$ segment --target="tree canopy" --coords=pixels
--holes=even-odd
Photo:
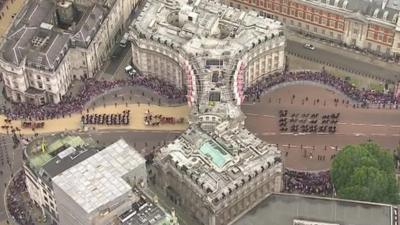
[[[331,172],[332,180],[336,190],[337,195],[342,198],[357,200],[395,204],[399,204],[399,189],[397,183],[396,184],[394,158],[393,154],[389,151],[373,143],[366,143],[364,144],[347,146],[337,154],[333,162]]]

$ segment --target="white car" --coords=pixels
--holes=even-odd
[[[313,44],[306,43],[305,45],[304,43],[304,47],[307,49],[311,50],[315,50],[315,46],[311,45]]]

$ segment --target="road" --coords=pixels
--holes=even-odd
[[[387,64],[386,65],[382,62],[371,61],[368,56],[364,56],[360,54],[354,53],[349,52],[345,50],[316,43],[317,42],[310,42],[317,47],[315,50],[310,50],[303,47],[304,43],[311,43],[307,40],[300,40],[296,38],[289,36],[287,42],[287,54],[294,54],[302,58],[306,58],[312,60],[310,61],[322,62],[322,64],[328,63],[340,68],[344,68],[349,71],[353,71],[360,74],[369,75],[373,77],[378,77],[385,80],[398,81],[400,80],[400,67],[395,65]],[[290,70],[290,64],[289,67]]]
[[[0,178],[1,182],[0,183],[0,194],[1,198],[0,205],[0,225],[6,218],[4,203],[4,197],[3,199],[6,184],[7,184],[11,177],[22,165],[22,149],[20,146],[14,149],[12,140],[11,135],[0,135]]]
[[[259,103],[252,104],[246,103],[241,107],[247,116],[246,123],[246,127],[262,139],[270,143],[278,144],[282,152],[286,167],[302,170],[324,170],[330,167],[331,159],[340,149],[349,144],[357,144],[372,140],[388,149],[394,149],[400,142],[400,110],[390,109],[358,109],[346,104],[346,97],[321,87],[299,85],[278,89],[262,97]],[[335,134],[307,134],[287,132],[281,132],[278,125],[279,121],[278,111],[282,109],[288,110],[289,114],[296,113],[316,113],[322,114],[340,113],[337,129]],[[334,101],[335,97],[339,99],[339,103],[335,106]],[[292,100],[293,95],[296,97]],[[344,104],[341,100],[345,100]]]

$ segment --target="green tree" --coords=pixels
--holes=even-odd
[[[342,151],[338,153],[333,162],[331,170],[332,181],[335,186],[336,192],[339,197],[348,199],[377,202],[396,204],[400,202],[399,193],[399,189],[396,182],[394,159],[393,155],[390,151],[383,149],[376,144],[370,142],[363,144],[346,146]]]

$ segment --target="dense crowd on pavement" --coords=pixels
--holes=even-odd
[[[384,106],[386,104],[393,104],[398,105],[400,102],[399,98],[395,98],[393,93],[389,91],[387,93],[377,92],[372,90],[358,89],[348,81],[335,76],[323,70],[319,72],[311,71],[286,72],[280,73],[276,73],[265,77],[261,80],[252,86],[246,89],[245,93],[247,100],[251,100],[259,97],[266,91],[272,87],[281,84],[288,82],[299,81],[310,81],[319,83],[330,86],[340,91],[346,95],[353,100],[361,103],[361,107],[366,107],[372,104],[379,104]]]
[[[143,86],[152,90],[158,94],[176,102],[184,102],[186,99],[186,91],[183,89],[178,89],[174,86],[156,77],[151,77],[135,76],[127,80],[102,81],[93,79],[87,79],[83,81],[83,86],[76,96],[69,94],[63,97],[60,103],[56,104],[48,104],[41,106],[36,106],[24,103],[16,103],[12,105],[11,109],[6,109],[5,114],[12,119],[26,119],[30,120],[34,119],[38,120],[51,119],[72,114],[76,112],[82,112],[86,104],[92,99],[113,89],[136,85]],[[319,83],[330,86],[342,92],[355,101],[359,102],[362,107],[366,107],[372,104],[381,104],[379,105],[392,104],[398,106],[400,99],[396,99],[392,92],[383,93],[370,90],[360,90],[347,81],[328,73],[324,70],[320,72],[308,71],[276,73],[265,77],[254,85],[246,89],[245,94],[247,100],[258,98],[266,91],[270,88],[279,84],[294,81],[310,81]]]
[[[34,224],[31,216],[28,209],[30,206],[26,204],[26,201],[22,200],[22,196],[27,190],[25,183],[25,176],[23,172],[19,172],[10,184],[7,195],[7,206],[11,216],[18,224],[23,225],[30,225]]]
[[[113,89],[118,88],[136,85],[143,86],[152,90],[158,94],[172,100],[182,102],[186,100],[186,94],[185,90],[178,89],[174,86],[156,77],[150,77],[136,76],[127,80],[101,81],[93,79],[87,79],[83,81],[84,84],[77,96],[68,95],[64,96],[60,103],[56,104],[49,104],[41,106],[36,106],[24,103],[22,104],[16,104],[12,105],[11,109],[6,110],[6,114],[9,118],[18,119],[16,118],[33,120],[34,119],[40,120],[56,118],[60,116],[65,116],[77,112],[83,111],[86,104],[93,98]]]
[[[284,184],[285,192],[291,193],[308,194],[319,195],[324,196],[328,196],[333,194],[333,186],[331,182],[330,175],[329,171],[313,172],[303,172],[290,170],[286,169],[284,175],[283,180],[284,178]]]

